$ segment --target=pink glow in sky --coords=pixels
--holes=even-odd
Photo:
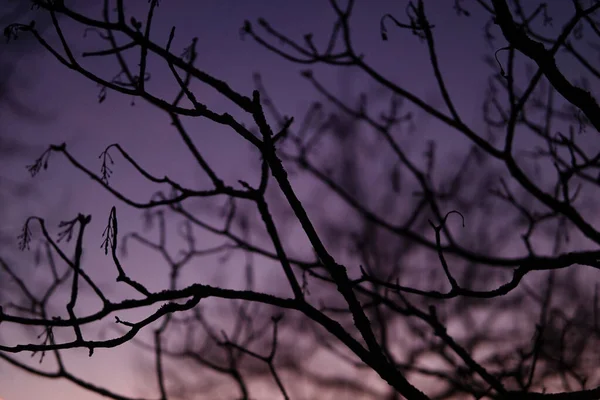
[[[109,92],[106,102],[98,104],[96,86],[58,63],[46,51],[29,51],[16,62],[18,81],[22,80],[24,99],[52,118],[40,124],[14,117],[1,121],[10,133],[40,147],[63,142],[91,169],[99,168],[98,155],[108,144],[119,142],[141,164],[158,174],[178,176],[182,184],[202,183],[201,171],[192,169],[193,159],[182,143],[172,135],[170,122],[166,114],[138,101],[132,108],[128,97]],[[250,39],[240,40],[240,28],[245,20],[256,21],[260,16],[296,39],[311,31],[315,38],[326,38],[335,16],[324,0],[228,0],[176,0],[162,2],[153,26],[153,38],[160,43],[165,42],[172,24],[177,26],[177,38],[173,46],[183,49],[192,37],[198,37],[199,68],[227,82],[237,91],[249,94],[254,87],[252,77],[255,72],[261,72],[265,86],[282,111],[299,119],[316,95],[314,89],[301,78],[299,72],[304,66],[294,65],[260,47]],[[458,110],[473,127],[482,127],[480,103],[489,70],[482,60],[485,47],[477,7],[472,18],[457,19],[450,1],[432,2],[428,14],[436,28],[438,55],[451,93],[458,94]],[[439,97],[429,65],[426,48],[407,32],[389,34],[397,37],[387,42],[380,41],[379,20],[384,13],[403,13],[405,3],[395,0],[360,0],[351,22],[354,27],[355,45],[375,67],[421,97],[436,104]],[[54,159],[50,168],[35,179],[45,203],[52,206],[51,214],[43,208],[23,210],[24,215],[36,213],[53,223],[72,218],[74,213],[92,214],[93,219],[89,232],[88,270],[102,282],[113,282],[114,276],[103,276],[103,268],[108,262],[94,241],[100,238],[110,207],[116,203],[112,197],[62,160]],[[131,351],[131,345],[117,351],[101,350],[90,359],[81,351],[66,357],[67,365],[82,377],[107,386],[120,394],[133,395],[156,393],[154,387],[145,389],[133,367],[138,360]],[[242,140],[227,129],[200,121],[188,123],[209,162],[227,180],[245,179],[256,159]],[[76,388],[71,384],[34,377],[0,363],[0,400],[92,400],[100,398]],[[137,199],[144,200],[155,190],[137,177],[121,160],[117,160],[113,181],[116,188],[129,188]],[[163,286],[164,270],[152,253],[146,252],[127,260],[129,272],[158,277],[148,285],[153,289]],[[350,95],[366,88],[362,76],[345,71],[353,87],[339,87],[348,83],[339,77],[338,70],[314,67],[315,75],[340,92],[349,89]],[[462,142],[438,133],[440,126],[417,115],[417,124],[423,135],[436,135],[443,147],[461,146]],[[141,229],[140,213],[117,203],[119,226],[128,231]],[[69,24],[67,31],[76,52],[94,49],[97,41],[82,38],[82,28]],[[149,84],[159,92],[174,93],[174,83],[164,79],[165,66],[151,65],[157,73]],[[201,87],[197,93],[206,104],[222,112],[231,110],[231,104]],[[127,2],[130,14],[143,16],[147,1]],[[12,171],[15,180],[30,180],[27,170],[18,162]],[[91,68],[116,68],[111,59],[94,64]],[[87,13],[97,15],[91,6]]]

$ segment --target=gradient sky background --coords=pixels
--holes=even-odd
[[[177,176],[182,183],[191,185],[205,180],[170,125],[168,115],[138,100],[133,108],[129,106],[131,98],[110,92],[104,104],[98,104],[96,85],[65,68],[37,46],[27,46],[13,63],[17,71],[10,83],[21,99],[44,115],[42,121],[32,121],[2,112],[2,131],[40,147],[65,141],[72,152],[93,171],[100,171],[98,155],[109,144],[118,142],[140,163],[159,175]],[[240,40],[240,28],[246,19],[253,22],[262,17],[294,38],[299,38],[311,31],[319,44],[325,42],[335,15],[325,0],[163,0],[153,23],[153,39],[165,44],[171,25],[177,26],[174,48],[183,49],[194,35],[198,37],[198,67],[229,83],[238,92],[249,95],[253,87],[253,72],[262,72],[264,83],[281,110],[300,119],[309,104],[317,98],[316,93],[298,74],[305,66],[291,64],[262,48],[249,38]],[[111,205],[116,205],[122,232],[141,228],[140,212],[117,202],[102,189],[54,155],[47,171],[43,171],[34,181],[41,197],[22,208],[10,228],[18,235],[22,217],[34,213],[46,218],[56,233],[56,222],[73,218],[77,213],[92,214],[93,220],[87,235],[89,271],[109,263],[98,248]],[[429,19],[434,25],[439,59],[449,87],[465,120],[475,128],[481,128],[481,106],[489,69],[482,60],[486,48],[481,29],[486,20],[477,6],[466,0],[464,5],[474,14],[469,18],[456,16],[450,0],[426,1]],[[380,40],[379,19],[388,12],[403,20],[406,1],[388,0],[358,0],[352,20],[355,46],[378,69],[417,95],[436,104],[441,104],[424,45],[407,31],[400,31],[388,24],[390,41]],[[201,121],[186,124],[212,166],[229,182],[246,177],[249,165],[255,160],[246,143],[229,130]],[[80,351],[67,358],[73,371],[124,394],[136,394],[141,385],[131,365],[135,359],[122,350],[99,350],[90,360]],[[71,384],[36,378],[0,363],[0,396],[5,400],[38,399],[51,400],[99,398],[74,389]],[[117,156],[111,183],[144,201],[156,188],[146,184]],[[315,67],[316,76],[337,92],[351,94],[366,88],[364,79],[351,71],[340,77],[339,70]],[[445,135],[436,124],[417,112],[417,131],[424,135],[436,134],[442,149],[462,144],[456,135]],[[65,23],[75,54],[99,48],[100,43],[92,37],[82,38],[83,27]],[[164,266],[149,251],[126,263],[130,272],[143,267],[144,274],[164,272]],[[173,98],[176,87],[172,79],[164,79],[165,67],[154,62],[149,68],[155,77],[149,86]],[[195,95],[219,111],[232,111],[229,103],[201,86]],[[28,160],[7,161],[14,180],[31,181],[25,166],[36,157]],[[147,0],[127,0],[128,14],[144,19]],[[92,69],[118,72],[114,59],[92,60]],[[110,268],[110,275],[101,277],[106,283],[114,280],[114,270]],[[97,15],[98,10],[89,5],[87,13]],[[555,1],[568,7],[567,1]],[[19,40],[10,46],[21,46]],[[343,88],[349,81],[353,87]]]

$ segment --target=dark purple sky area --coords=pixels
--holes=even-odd
[[[15,71],[10,82],[20,99],[43,115],[41,120],[25,119],[3,109],[0,121],[3,135],[19,138],[39,147],[65,142],[84,164],[96,172],[100,167],[99,153],[109,144],[118,142],[140,163],[158,175],[178,176],[180,183],[199,186],[207,182],[171,126],[167,114],[137,99],[135,107],[129,106],[131,98],[111,92],[103,104],[97,102],[98,88],[88,80],[65,68],[39,47],[27,45],[20,51],[2,46],[3,55],[9,50]],[[183,50],[194,36],[199,39],[197,67],[229,83],[232,88],[246,95],[254,88],[253,73],[261,72],[265,85],[282,112],[300,119],[311,102],[317,99],[314,89],[301,78],[299,71],[307,67],[293,64],[259,46],[250,38],[241,41],[240,29],[245,19],[255,22],[260,16],[295,39],[312,31],[318,45],[325,43],[335,16],[326,0],[162,0],[154,21],[152,37],[157,43],[166,43],[171,25],[177,26],[174,48]],[[110,208],[116,204],[121,229],[127,231],[141,228],[140,212],[117,202],[100,187],[54,155],[50,161],[50,167],[34,179],[41,201],[28,203],[14,214],[9,227],[17,235],[24,216],[34,213],[46,218],[54,228],[58,221],[72,218],[79,212],[94,216],[88,232],[88,272],[112,267],[98,247]],[[427,0],[426,8],[436,36],[438,55],[449,89],[464,120],[476,130],[481,127],[481,105],[490,68],[482,61],[486,46],[483,37],[483,25],[487,19],[475,4],[463,2],[473,13],[471,18],[457,17],[451,0]],[[358,0],[352,20],[355,46],[372,65],[402,86],[435,105],[443,106],[434,80],[425,45],[407,31],[399,31],[388,24],[390,41],[380,40],[379,22],[382,14],[391,13],[402,19],[407,1],[389,0]],[[256,158],[244,141],[228,129],[203,121],[187,121],[186,125],[206,157],[219,174],[228,181],[247,179]],[[66,357],[67,364],[80,375],[127,395],[152,393],[156,388],[145,388],[132,368],[134,359],[128,352],[102,350],[89,359],[83,350]],[[0,397],[4,400],[40,399],[47,400],[90,400],[96,397],[75,389],[69,384],[36,378],[0,363]],[[315,67],[315,75],[338,93],[348,96],[369,88],[361,75],[350,70]],[[158,188],[147,184],[119,157],[115,157],[114,173],[111,183],[142,202]],[[464,143],[456,133],[446,135],[439,125],[417,112],[418,135],[434,135],[445,150]],[[153,76],[150,87],[170,100],[175,95],[176,85],[165,66],[154,60],[148,67]],[[143,268],[143,274],[157,276],[155,289],[162,285],[164,268],[154,255],[146,252],[127,260],[129,271]],[[83,27],[66,23],[65,28],[76,54],[102,46],[92,33],[83,39]],[[199,86],[195,93],[200,100],[219,112],[237,112],[230,103],[215,92]],[[24,166],[36,157],[31,155],[30,160],[0,161],[18,182],[31,180]],[[87,63],[93,71],[108,71],[106,77],[119,71],[112,57]],[[128,14],[144,18],[147,0],[127,0]],[[99,1],[83,1],[89,15],[99,16]],[[112,282],[115,276],[96,274],[100,281]],[[559,3],[570,10],[569,1],[552,1],[553,8]],[[51,27],[46,33],[54,39]],[[24,45],[18,41],[9,46]]]

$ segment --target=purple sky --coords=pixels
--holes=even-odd
[[[131,98],[110,92],[104,104],[98,104],[96,85],[65,68],[44,51],[33,51],[19,58],[14,84],[23,86],[22,99],[53,118],[41,123],[3,116],[3,129],[40,147],[65,141],[74,154],[93,171],[100,171],[98,155],[109,144],[118,142],[140,163],[159,175],[177,176],[181,183],[192,185],[205,179],[171,127],[167,114],[139,101],[133,108],[129,106]],[[335,15],[325,0],[186,0],[162,1],[154,23],[153,39],[165,44],[172,24],[178,26],[173,47],[182,50],[193,36],[198,37],[198,68],[228,82],[238,92],[249,95],[253,87],[252,73],[261,72],[266,87],[283,112],[300,120],[310,102],[316,99],[316,92],[298,74],[305,66],[292,64],[258,46],[250,37],[240,41],[240,29],[245,19],[255,22],[261,16],[275,27],[298,39],[311,31],[319,44],[324,43]],[[481,59],[486,49],[483,38],[481,12],[475,4],[464,2],[473,13],[472,18],[456,17],[451,0],[426,2],[430,22],[434,24],[439,59],[449,87],[466,122],[481,129],[481,105],[489,69]],[[122,231],[136,230],[141,227],[140,213],[121,204],[54,154],[49,168],[34,179],[46,205],[23,210],[23,215],[36,213],[53,223],[72,218],[79,212],[94,216],[87,237],[89,270],[107,267],[111,275],[97,275],[107,283],[114,279],[114,271],[98,248],[111,205],[116,205]],[[381,42],[378,22],[385,12],[404,19],[404,0],[358,0],[352,21],[356,48],[365,54],[367,60],[400,85],[434,104],[441,105],[425,46],[415,37],[388,24],[389,42]],[[201,121],[188,121],[186,125],[212,166],[229,182],[248,177],[249,166],[256,164],[247,144],[230,130]],[[89,358],[77,351],[69,365],[84,377],[109,385],[119,393],[134,395],[140,387],[125,352],[103,350]],[[0,364],[0,396],[5,400],[36,399],[53,400],[98,398],[73,389],[71,385],[39,379]],[[115,157],[114,173],[111,183],[141,201],[157,188],[146,184],[120,157]],[[351,95],[366,88],[364,77],[354,72],[315,67],[315,76],[339,93]],[[417,113],[417,128],[420,135],[435,135],[444,150],[463,143],[454,133],[446,135],[438,124]],[[150,252],[126,260],[130,272],[164,274],[165,268]],[[150,84],[151,88],[172,98],[176,87],[163,65],[153,62],[149,67],[154,77]],[[82,27],[66,23],[67,34],[76,53],[97,49],[100,44],[94,37],[82,38]],[[231,103],[200,86],[195,95],[215,110],[233,112]],[[92,60],[91,69],[118,72],[114,59]],[[142,18],[148,1],[130,0],[128,13]],[[11,165],[15,180],[30,180],[28,173],[20,161]],[[91,15],[99,15],[91,6],[87,12]],[[353,87],[340,88],[350,81]]]

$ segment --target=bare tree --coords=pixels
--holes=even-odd
[[[7,119],[27,120],[31,122],[46,122],[48,117],[44,113],[43,108],[33,102],[26,102],[19,90],[19,81],[32,81],[31,77],[17,71],[17,64],[23,56],[38,48],[34,38],[29,37],[19,42],[19,46],[14,46],[4,40],[0,44],[0,122],[0,171],[0,218],[3,222],[0,226],[0,245],[3,249],[3,253],[0,259],[0,263],[8,263],[7,254],[15,249],[16,242],[13,228],[19,226],[24,215],[23,202],[33,200],[32,195],[33,185],[29,182],[21,182],[6,172],[13,169],[15,164],[20,165],[35,154],[37,150],[20,135],[8,128]],[[11,0],[7,0],[5,7],[0,12],[0,26],[5,26],[27,15],[30,6],[27,2]],[[0,299],[4,300],[3,295],[8,291],[10,279],[6,279],[4,268],[0,268]],[[50,20],[43,15],[37,17],[38,27],[42,30],[50,24]]]
[[[151,352],[160,399],[184,397],[229,385],[229,397],[254,398],[257,385],[268,385],[286,399],[298,397],[299,382],[357,398],[403,398],[594,399],[600,397],[598,291],[591,283],[599,263],[600,234],[593,200],[599,184],[600,152],[596,135],[600,132],[600,110],[588,84],[600,76],[588,54],[598,50],[598,2],[572,1],[570,16],[553,12],[549,4],[498,0],[453,3],[458,18],[480,18],[489,47],[486,59],[491,72],[482,106],[483,133],[467,122],[449,89],[436,51],[435,30],[423,1],[409,1],[405,16],[383,15],[379,29],[382,39],[392,43],[403,32],[415,34],[427,49],[441,103],[428,102],[376,70],[354,46],[351,21],[356,1],[329,1],[336,18],[323,47],[310,34],[298,42],[264,20],[244,23],[242,34],[293,63],[351,67],[371,80],[372,91],[339,96],[309,69],[301,73],[327,103],[315,103],[299,123],[282,113],[257,75],[256,88],[249,96],[196,67],[195,39],[180,56],[172,47],[176,31],[173,27],[164,47],[149,39],[158,0],[150,0],[144,22],[127,15],[123,1],[105,2],[101,19],[92,19],[59,1],[35,0],[32,4],[51,15],[60,45],[57,49],[31,24],[12,24],[4,31],[9,38],[29,33],[62,64],[100,85],[99,103],[112,91],[142,99],[164,112],[210,182],[209,187],[189,188],[172,177],[153,174],[116,143],[102,151],[100,174],[86,167],[64,144],[52,144],[29,168],[34,175],[47,167],[51,156],[61,156],[124,204],[143,210],[148,226],[158,231],[155,240],[140,232],[119,236],[116,206],[111,209],[101,245],[114,264],[116,281],[132,293],[127,300],[115,300],[90,276],[83,261],[84,235],[92,217],[80,214],[64,223],[56,241],[41,217],[28,218],[20,238],[22,250],[30,246],[35,228],[43,241],[52,278],[47,290],[35,292],[13,266],[4,266],[25,297],[25,302],[0,309],[1,327],[24,326],[44,330],[39,341],[0,345],[0,358],[41,377],[63,378],[91,391],[115,399],[129,398],[84,380],[65,367],[61,354],[72,349],[114,348],[131,341]],[[252,182],[226,183],[204,157],[184,124],[187,118],[204,118],[232,129],[257,152],[259,164]],[[107,47],[82,54],[84,58],[115,57],[120,72],[112,78],[96,74],[74,55],[57,15],[97,31]],[[133,242],[159,254],[169,267],[169,283],[158,292],[124,269],[123,253]],[[142,202],[111,185],[111,162],[121,156],[145,179],[165,188]],[[233,281],[217,286],[182,278],[184,271],[201,260],[204,265],[230,264],[236,272]],[[462,154],[443,152],[440,135],[419,142],[419,112],[468,145]],[[149,90],[149,59],[165,62],[178,92],[173,100],[166,100]],[[232,113],[219,113],[200,101],[192,90],[192,82],[208,86],[233,103]],[[24,363],[11,353],[53,353],[57,369],[50,373]],[[95,311],[78,308],[85,286],[101,305]],[[562,57],[571,57],[582,77],[575,81],[560,68]],[[50,306],[63,285],[69,296],[65,310],[60,314]],[[169,221],[181,221],[176,233],[186,249],[174,255]],[[189,364],[202,367],[205,379],[186,379],[183,372]],[[118,326],[109,337],[95,333],[113,315]],[[310,362],[321,356],[341,367],[327,372]],[[200,247],[197,240],[200,233],[216,238],[215,247]],[[266,278],[259,271],[275,264],[281,276]],[[121,315],[136,310],[135,322]],[[548,33],[557,18],[564,24]],[[73,240],[69,249],[57,242]]]
[[[0,101],[2,105],[0,113],[5,115],[7,111],[20,114],[24,111],[23,105],[16,97],[13,89],[10,84],[10,79],[14,72],[14,58],[16,58],[16,52],[12,51],[3,42],[0,46]],[[7,171],[6,159],[22,155],[23,145],[17,141],[14,137],[10,137],[5,127],[3,125],[0,129],[0,151],[3,155],[3,170]],[[10,197],[23,188],[15,184],[5,172],[0,178],[0,201],[3,206],[3,210],[9,207],[15,201],[11,201]],[[22,3],[16,5],[7,12],[3,10],[0,20],[4,26],[13,21],[23,13],[22,5],[27,5]],[[6,239],[4,229],[0,233],[0,241],[5,245]]]

